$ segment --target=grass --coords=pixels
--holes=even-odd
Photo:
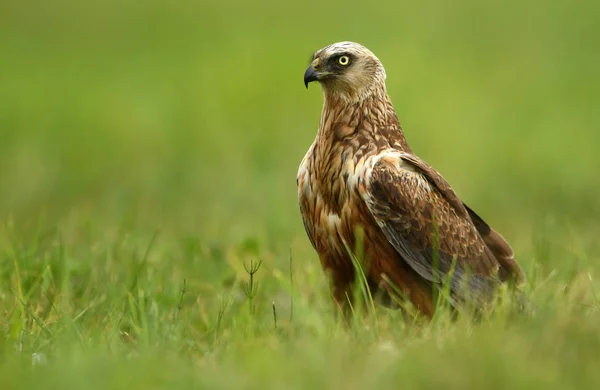
[[[4,389],[35,388],[137,389],[224,388],[461,388],[594,389],[599,387],[600,311],[598,306],[600,183],[597,178],[600,113],[600,55],[597,49],[599,6],[592,2],[511,1],[486,4],[475,1],[365,4],[345,1],[285,3],[264,0],[257,3],[204,1],[74,2],[63,0],[41,3],[7,0],[0,5],[0,387]],[[316,87],[306,91],[300,80],[311,52],[331,42],[350,39],[366,44],[386,65],[389,90],[412,148],[445,176],[464,200],[510,241],[528,276],[526,291],[539,309],[533,318],[514,316],[502,305],[496,316],[476,325],[464,318],[453,324],[442,311],[430,325],[403,320],[401,313],[376,306],[346,329],[333,316],[327,282],[302,227],[296,200],[295,174],[300,161],[315,134],[322,97]]]

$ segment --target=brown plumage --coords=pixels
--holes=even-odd
[[[412,152],[406,141],[385,86],[385,70],[375,55],[361,45],[350,42],[340,42],[318,50],[304,76],[305,85],[316,80],[323,86],[325,100],[316,137],[300,165],[297,178],[300,209],[307,234],[320,259],[322,266],[331,276],[334,297],[340,305],[346,306],[355,272],[348,248],[355,249],[357,227],[363,230],[364,272],[372,289],[385,291],[387,295],[399,290],[428,317],[434,312],[433,291],[441,287],[445,280],[450,279],[451,303],[456,307],[468,299],[479,308],[485,305],[498,285],[512,277],[519,283],[525,279],[508,243],[462,202],[442,176]]]

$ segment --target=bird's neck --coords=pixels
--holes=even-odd
[[[326,91],[317,138],[322,141],[337,142],[341,140],[348,140],[360,136],[364,139],[371,140],[377,140],[379,144],[387,144],[391,147],[411,152],[407,143],[390,98],[386,91],[382,89],[359,100],[350,100],[342,95],[331,94]]]

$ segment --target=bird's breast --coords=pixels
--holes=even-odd
[[[319,157],[312,154],[312,147],[300,166],[298,173],[298,194],[301,212],[307,229],[322,260],[331,266],[348,262],[347,247],[353,248],[355,229],[361,224],[360,217],[363,211],[359,190],[359,186],[364,182],[363,174],[364,158],[347,151],[341,151],[335,155],[321,156],[321,161],[328,156],[328,164],[320,164]]]

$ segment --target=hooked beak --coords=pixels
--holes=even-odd
[[[307,69],[304,74],[304,83],[306,88],[308,88],[308,84],[311,82],[319,80],[318,79],[318,74],[314,69],[312,63]]]

